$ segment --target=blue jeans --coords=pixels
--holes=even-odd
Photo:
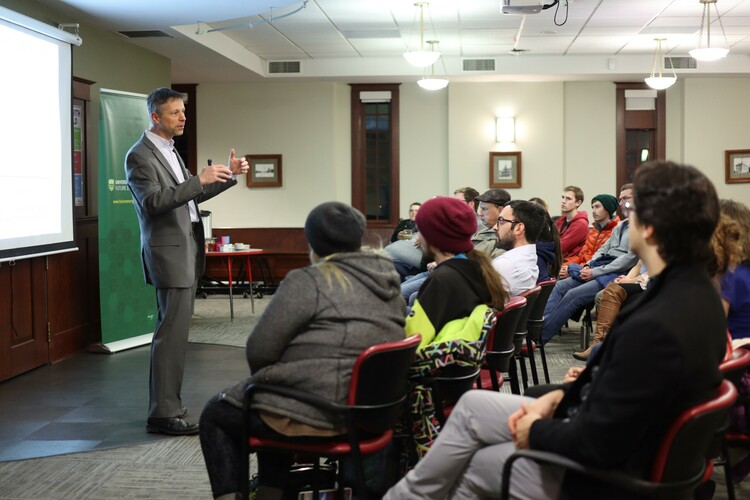
[[[424,282],[429,276],[429,272],[423,272],[416,275],[410,277],[401,284],[401,293],[408,305],[411,295],[417,292],[421,287]]]
[[[592,302],[602,287],[595,279],[582,283],[571,278],[567,278],[557,282],[547,302],[544,313],[544,321],[541,334],[541,340],[544,344],[557,334],[562,327],[575,311]]]

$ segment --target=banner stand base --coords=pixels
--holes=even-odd
[[[150,344],[152,341],[153,333],[149,333],[138,336],[108,343],[98,343],[90,344],[87,349],[89,352],[107,354],[112,354],[117,352]]]

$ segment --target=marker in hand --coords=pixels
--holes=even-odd
[[[208,166],[212,166],[212,159],[208,159],[207,162]]]

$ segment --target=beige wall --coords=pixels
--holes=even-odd
[[[454,83],[450,84],[449,121],[449,187],[451,191],[460,186],[469,185],[481,192],[489,188],[489,151],[522,151],[522,188],[508,190],[514,199],[526,199],[536,195],[548,201],[558,197],[563,175],[564,157],[563,128],[564,121],[563,82],[546,83]],[[496,117],[503,115],[515,116],[516,126],[516,143],[507,145],[497,144],[495,136]]]
[[[277,188],[247,188],[244,176],[238,185],[214,199],[202,204],[200,208],[213,211],[213,227],[301,227],[309,210],[320,202],[336,199],[349,202],[351,198],[348,89],[343,89],[341,84],[326,82],[301,84],[297,83],[264,82],[245,84],[202,84],[197,87],[198,142],[197,151],[199,169],[208,158],[225,164],[230,148],[235,147],[238,155],[253,154],[282,154],[283,187]]]
[[[400,85],[400,196],[399,213],[402,218],[408,217],[408,205],[413,202],[422,202],[434,196],[448,194],[460,186],[450,187],[447,168],[449,139],[448,126],[448,89],[429,93],[412,83]]]
[[[523,188],[510,190],[514,198],[542,197],[550,203],[552,215],[557,214],[560,189],[567,184],[577,184],[585,191],[587,208],[594,194],[615,193],[615,86],[612,82],[453,83],[445,91],[425,92],[413,84],[401,84],[401,216],[410,202],[448,193],[466,184],[482,191],[489,187],[489,151],[514,150],[523,152]],[[331,199],[351,201],[349,86],[342,83],[203,84],[198,87],[199,125],[198,159],[221,158],[232,144],[243,152],[284,154],[284,188],[249,189],[242,185],[203,205],[214,212],[214,227],[300,227],[307,212],[317,203]],[[696,165],[710,175],[720,195],[750,201],[750,184],[728,186],[724,182],[723,150],[750,148],[745,117],[750,115],[750,79],[695,79],[681,79],[667,94],[667,158]],[[507,110],[516,117],[517,141],[510,145],[497,144],[494,137],[495,117]]]
[[[616,165],[616,125],[615,86],[612,82],[566,82],[564,108],[565,121],[564,136],[565,163],[562,182],[559,188],[569,185],[577,185],[584,191],[585,201],[581,208],[589,212],[591,199],[598,194],[606,193],[617,195],[616,177],[615,173]],[[556,202],[549,207],[552,214],[559,214],[560,189],[551,200]]]
[[[750,127],[747,122],[750,115],[750,78],[704,79],[685,79],[683,105],[684,161],[697,167],[706,173],[715,185],[720,197],[731,198],[750,204],[750,183],[737,184],[725,185],[725,169],[724,150],[750,149]]]

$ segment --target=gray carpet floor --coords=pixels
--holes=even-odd
[[[137,445],[104,450],[17,461],[0,462],[0,499],[186,499],[206,499],[211,497],[209,484],[197,436],[162,439]],[[215,344],[244,347],[245,341],[271,297],[255,300],[255,314],[251,313],[250,299],[237,298],[234,303],[235,321],[229,321],[229,304],[226,296],[210,296],[206,299],[197,299],[190,338],[192,343]],[[572,327],[547,345],[548,361],[552,382],[560,381],[569,367],[582,364],[571,358],[571,353],[578,350],[578,324],[570,323]],[[714,473],[719,484],[716,499],[726,499],[722,475]],[[737,490],[739,499],[750,499],[750,488]],[[504,385],[503,391],[509,391],[508,383]]]

